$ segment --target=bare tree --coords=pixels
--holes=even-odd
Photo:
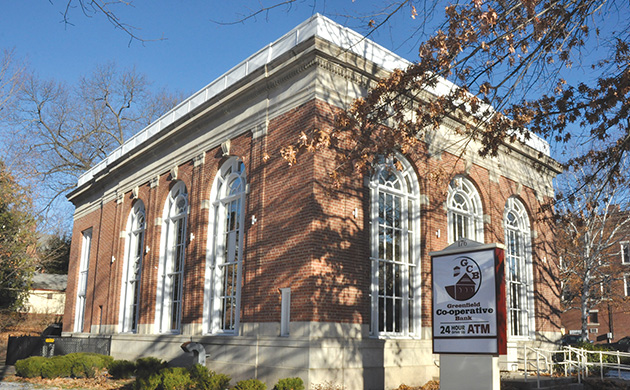
[[[16,169],[20,169],[21,178],[34,178],[39,185],[39,194],[45,198],[47,207],[59,196],[75,186],[79,175],[103,159],[114,149],[123,144],[126,139],[147,125],[176,104],[180,97],[163,91],[153,92],[145,76],[134,69],[120,70],[113,62],[97,67],[90,75],[82,77],[75,86],[53,81],[42,80],[31,74],[26,77],[19,101],[19,109],[14,112],[13,121],[16,132],[11,142],[11,159]]]
[[[163,37],[157,38],[150,38],[140,35],[138,27],[128,23],[119,17],[118,13],[122,7],[133,7],[133,0],[63,0],[64,7],[60,12],[62,17],[62,21],[67,25],[72,25],[73,12],[77,11],[87,17],[94,17],[98,16],[103,17],[116,29],[120,30],[129,37],[129,44],[135,41],[143,43],[150,41],[163,40]],[[54,0],[49,0],[52,4]]]
[[[620,259],[621,243],[630,239],[630,191],[627,187],[603,184],[601,178],[592,178],[587,181],[583,177],[592,175],[582,167],[563,175],[563,186],[571,195],[556,204],[556,211],[559,220],[557,234],[558,255],[562,260],[561,266],[562,296],[565,310],[579,310],[581,321],[581,333],[583,340],[587,340],[587,326],[590,311],[603,302],[613,305],[618,305],[626,300],[623,284],[624,273]],[[586,183],[576,192],[575,183]]]
[[[7,113],[11,111],[11,106],[14,102],[16,96],[21,87],[24,73],[24,64],[16,58],[14,50],[5,49],[0,56],[0,121],[6,118]]]

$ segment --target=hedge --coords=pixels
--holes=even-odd
[[[74,353],[66,355],[48,358],[37,356],[31,357],[17,361],[15,365],[16,371],[16,375],[27,378],[40,377],[46,378],[67,377],[83,378],[86,377],[94,377],[98,371],[108,367],[114,361],[111,356],[88,353]]]

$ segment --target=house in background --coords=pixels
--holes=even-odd
[[[549,144],[534,136],[523,143],[505,144],[496,158],[479,158],[479,144],[470,142],[464,155],[454,129],[463,124],[452,118],[443,122],[441,131],[412,152],[379,158],[371,176],[347,178],[340,189],[331,188],[327,175],[334,162],[334,151],[303,155],[292,167],[279,157],[281,148],[296,141],[302,131],[332,126],[336,111],[347,106],[395,68],[405,68],[410,63],[358,34],[318,14],[259,51],[134,136],[102,162],[84,174],[68,197],[76,207],[63,334],[77,338],[111,337],[111,353],[117,358],[131,359],[148,355],[184,363],[183,342],[200,342],[207,351],[209,368],[231,375],[233,379],[258,378],[270,385],[282,377],[300,376],[308,386],[329,380],[350,389],[392,389],[402,384],[421,385],[438,376],[431,340],[431,285],[430,252],[440,250],[462,238],[484,243],[505,242],[508,297],[508,355],[500,357],[504,368],[515,368],[517,351],[525,344],[535,346],[559,340],[557,269],[550,250],[554,231],[539,214],[541,205],[553,198],[552,180],[560,169],[549,156]],[[452,86],[444,79],[426,98]],[[448,172],[443,181],[430,179],[430,172]]]
[[[29,293],[28,301],[25,308],[29,314],[48,315],[52,315],[56,316],[60,319],[64,313],[67,282],[68,276],[66,275],[35,273],[32,279],[31,289]]]

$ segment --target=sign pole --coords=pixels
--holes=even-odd
[[[438,252],[431,252],[432,270],[433,304],[432,310],[433,352],[440,355],[440,386],[442,390],[461,389],[500,390],[499,355],[507,353],[507,326],[504,262],[504,248],[499,244],[483,244],[463,239]]]

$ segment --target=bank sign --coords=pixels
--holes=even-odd
[[[442,251],[431,253],[433,284],[433,348],[435,353],[489,354],[496,355],[504,353],[506,337],[506,313],[504,272],[503,263],[503,250],[498,244],[482,244],[467,240],[461,240]]]

